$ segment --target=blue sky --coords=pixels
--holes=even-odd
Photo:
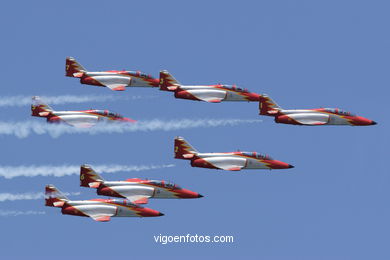
[[[2,77],[1,98],[19,95],[90,95],[141,96],[146,98],[115,102],[56,105],[57,109],[71,109],[107,108],[138,120],[159,119],[163,120],[213,118],[263,119],[261,123],[222,127],[99,135],[69,134],[54,138],[48,135],[31,135],[23,140],[13,136],[0,135],[3,150],[0,166],[82,164],[123,164],[128,165],[175,164],[175,167],[132,173],[103,174],[107,179],[116,180],[132,177],[144,177],[170,180],[206,196],[197,200],[152,200],[148,206],[166,214],[162,218],[114,218],[110,223],[96,223],[89,219],[61,215],[58,209],[44,208],[42,200],[1,202],[0,210],[34,210],[47,212],[38,216],[1,217],[1,254],[9,259],[19,259],[34,256],[42,259],[80,257],[103,259],[110,257],[168,257],[172,259],[222,258],[231,260],[243,255],[250,259],[389,259],[388,241],[390,212],[389,199],[388,148],[389,144],[388,101],[389,43],[389,3],[385,1],[75,1],[8,1],[1,4],[0,17],[2,60],[0,67]],[[65,56],[74,56],[89,70],[120,69],[141,70],[157,77],[160,69],[167,69],[181,82],[187,84],[235,83],[258,93],[267,93],[285,108],[339,107],[377,121],[378,125],[371,127],[301,127],[275,124],[270,118],[259,118],[256,103],[231,103],[211,104],[174,99],[173,95],[153,89],[128,89],[124,92],[114,93],[107,89],[79,84],[78,80],[64,77]],[[276,171],[244,171],[237,173],[191,168],[187,162],[173,159],[173,138],[178,135],[184,136],[200,151],[224,152],[238,149],[268,153],[275,158],[296,165],[295,169]],[[81,192],[77,199],[96,198],[94,191],[79,187],[78,176],[19,178],[0,180],[0,192],[18,193],[42,191],[45,184],[53,183],[64,191]],[[234,235],[234,244],[155,244],[153,235],[183,235],[187,234]],[[30,116],[29,106],[21,107],[4,107],[0,121],[41,120]]]

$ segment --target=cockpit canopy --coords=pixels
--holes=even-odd
[[[105,116],[116,118],[123,118],[123,116],[118,113],[111,112],[107,110],[96,110],[95,112],[100,115]]]
[[[178,190],[179,189],[183,189],[178,185],[170,182],[164,181],[157,181],[154,180],[150,181],[150,184],[158,186],[163,187],[170,189],[174,189]]]
[[[247,89],[243,89],[239,87],[238,87],[235,85],[222,85],[222,87],[235,91],[240,92],[248,92],[248,91]]]
[[[350,116],[354,116],[356,115],[347,111],[342,110],[337,108],[325,108],[324,110],[327,112],[341,115]]]
[[[144,73],[140,71],[128,71],[129,73],[138,76],[136,77],[140,77],[148,79],[153,79],[153,77],[149,74]]]
[[[268,155],[258,154],[260,153],[254,152],[242,152],[242,154],[246,156],[260,159],[265,160],[273,160],[273,158],[272,158]]]

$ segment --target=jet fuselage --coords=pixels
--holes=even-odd
[[[181,85],[174,90],[176,98],[187,99],[200,101],[204,101],[217,103],[223,101],[248,101],[246,102],[255,101],[259,101],[259,95],[255,93],[249,92],[248,90],[239,88],[235,86],[221,85],[201,85],[185,86]]]
[[[35,109],[33,105],[32,110],[32,116],[45,117],[49,123],[66,123],[73,126],[80,127],[90,127],[94,125],[99,122],[134,122],[136,121],[122,116],[116,113],[111,112],[107,110],[95,110],[73,111],[44,111],[40,112],[40,109]]]
[[[97,195],[113,196],[125,198],[128,196],[132,196],[137,195],[142,196],[146,196],[150,198],[170,199],[185,198],[199,198],[203,196],[200,194],[180,187],[178,185],[163,181],[143,180],[133,180],[131,179],[127,181],[103,181],[97,189]]]
[[[162,216],[163,214],[155,210],[147,208],[142,207],[138,205],[132,203],[126,200],[108,199],[94,199],[92,200],[67,201],[63,204],[61,212],[63,214],[89,217],[95,215],[106,215],[112,217],[151,217]]]
[[[116,84],[127,87],[158,87],[159,79],[156,79],[144,73],[132,71],[107,71],[105,72],[84,72],[78,76],[80,76],[80,82],[83,84],[99,86],[107,86],[111,85]]]
[[[336,108],[336,109],[321,108],[319,109],[308,109],[286,110],[281,110],[274,114],[269,114],[275,117],[275,122],[278,123],[290,124],[301,125],[344,125],[359,126],[372,125],[376,124],[374,121],[363,117],[352,114]]]
[[[219,168],[231,170],[238,170],[230,165],[234,165],[242,169],[283,169],[292,168],[293,166],[289,164],[276,160],[275,160],[268,156],[262,155],[258,153],[254,152],[232,152],[228,153],[196,153],[192,159],[191,157],[191,166],[195,167],[210,168]]]

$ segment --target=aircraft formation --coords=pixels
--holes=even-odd
[[[114,197],[122,199],[96,199],[77,201],[70,200],[53,185],[46,185],[45,190],[45,205],[49,207],[60,207],[62,214],[89,217],[96,221],[104,222],[110,221],[111,217],[153,217],[164,216],[164,214],[158,211],[140,206],[140,204],[147,204],[149,199],[185,199],[202,198],[202,194],[183,188],[176,184],[162,180],[151,180],[135,178],[119,181],[106,181],[88,165],[81,165],[80,170],[80,187],[95,188],[98,195]]]
[[[258,102],[260,115],[273,117],[276,123],[308,126],[333,125],[368,126],[377,124],[374,121],[337,108],[326,108],[286,110],[277,105],[268,95],[254,93],[234,85],[217,84],[211,85],[182,85],[166,70],[160,70],[159,79],[139,71],[114,70],[93,72],[87,70],[72,57],[67,57],[66,62],[66,76],[80,79],[81,84],[106,87],[114,91],[122,91],[132,87],[140,87],[157,88],[162,91],[173,92],[175,98],[216,103],[224,101],[235,101]],[[104,179],[88,165],[80,165],[80,186],[96,190],[97,195],[113,197],[118,199],[96,199],[75,201],[70,200],[53,185],[45,185],[45,206],[61,208],[61,214],[89,217],[97,221],[104,222],[108,221],[113,217],[151,217],[164,216],[161,212],[141,206],[148,203],[150,199],[191,199],[204,197],[200,194],[184,188],[171,182],[136,178],[116,181],[108,181]],[[295,167],[291,164],[274,159],[268,155],[255,152],[245,152],[240,150],[233,152],[216,152],[200,153],[187,142],[184,138],[179,136],[174,139],[174,159],[189,160],[192,167],[214,169],[228,171],[239,171],[249,169],[290,169]],[[91,127],[100,122],[136,123],[136,121],[107,110],[98,110],[56,111],[51,108],[35,95],[31,106],[32,116],[46,118],[48,123],[62,123],[76,127]]]

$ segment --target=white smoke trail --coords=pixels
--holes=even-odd
[[[34,193],[0,193],[0,202],[8,201],[25,200],[34,200],[41,199],[45,198],[45,194],[42,192],[38,192]],[[76,195],[80,195],[80,192],[72,192],[68,193],[62,193],[67,196],[70,195],[74,196]]]
[[[103,102],[121,100],[135,100],[140,99],[151,98],[154,96],[128,96],[98,95],[78,96],[72,95],[63,95],[59,96],[39,96],[42,100],[50,105],[58,105],[70,103],[75,103],[98,102]],[[18,107],[30,105],[32,102],[32,96],[24,96],[20,95],[18,96],[7,96],[9,97],[4,96],[0,97],[0,107],[4,107],[9,106]]]
[[[233,126],[241,124],[249,124],[262,122],[262,120],[232,119],[188,119],[166,120],[155,119],[153,120],[137,121],[139,122],[131,124],[119,123],[105,123],[97,124],[90,128],[78,128],[63,124],[48,124],[45,122],[30,121],[20,122],[0,122],[0,135],[13,135],[19,138],[27,138],[32,132],[39,135],[48,134],[55,138],[65,134],[91,134],[114,133],[144,132],[151,131],[168,131],[181,129],[200,128],[210,127]]]
[[[27,215],[41,215],[46,214],[45,212],[41,211],[24,211],[6,210],[0,210],[0,217],[14,216]]]
[[[73,175],[78,175],[80,172],[80,165],[66,165],[54,166],[50,165],[38,166],[33,165],[31,166],[0,166],[0,176],[7,179],[11,179],[17,177],[25,177],[48,176],[61,177]],[[93,169],[99,172],[108,173],[125,172],[129,172],[149,170],[165,168],[174,167],[174,164],[169,164],[165,165],[138,165],[140,166],[132,165],[93,165]]]

